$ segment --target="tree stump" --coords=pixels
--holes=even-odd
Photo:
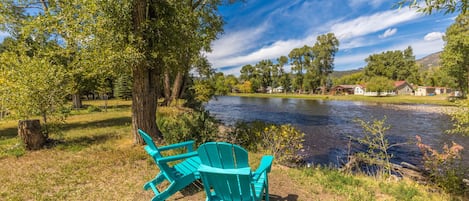
[[[37,150],[42,148],[46,141],[46,137],[42,134],[41,129],[40,121],[36,119],[34,120],[20,120],[18,124],[18,134],[28,150]]]

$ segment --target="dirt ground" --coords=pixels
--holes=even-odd
[[[324,200],[334,200],[333,196],[318,194],[313,195],[305,191],[304,188],[290,178],[288,176],[286,167],[276,165],[275,167],[274,165],[272,171],[269,175],[269,199],[272,201],[301,201]],[[182,201],[196,201],[205,200],[205,194],[200,183],[196,183],[184,190],[175,194],[167,200]]]

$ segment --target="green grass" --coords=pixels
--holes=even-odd
[[[285,98],[300,99],[323,100],[359,101],[368,102],[390,103],[401,104],[423,104],[446,105],[453,105],[453,103],[447,100],[447,96],[443,95],[431,96],[402,96],[380,97],[374,97],[355,95],[334,96],[330,95],[319,95],[297,94],[286,94],[282,93],[276,94],[249,93],[248,94],[238,93],[228,94],[232,96],[250,97],[273,98]]]
[[[130,102],[111,102],[107,112],[92,112],[85,110],[76,110],[69,118],[61,136],[50,135],[58,141],[44,149],[36,151],[25,151],[16,134],[17,121],[12,120],[0,122],[0,196],[2,200],[149,200],[154,194],[150,191],[144,191],[142,187],[145,182],[149,180],[159,172],[156,166],[150,158],[144,151],[142,146],[133,146],[133,137],[130,131],[131,118],[130,109]],[[411,181],[395,181],[391,182],[364,176],[354,176],[341,173],[334,169],[326,168],[292,169],[275,165],[269,176],[271,197],[280,197],[280,200],[451,200],[448,194],[432,191],[434,188],[417,184]],[[203,200],[205,196],[203,190],[197,189],[189,194],[179,193],[169,199],[190,200]],[[259,163],[261,153],[250,153],[250,160],[254,169]],[[177,109],[160,108],[164,113],[181,112]],[[84,104],[100,106],[103,102],[97,101],[91,101]]]
[[[295,181],[300,183],[306,188],[304,189],[318,195],[327,195],[326,200],[397,200],[407,200],[411,201],[416,200],[429,201],[433,200],[437,201],[444,200],[459,200],[445,193],[438,193],[438,188],[433,186],[420,185],[415,182],[406,179],[397,181],[388,179],[375,178],[363,175],[352,175],[343,173],[336,169],[332,169],[327,167],[313,167],[315,168],[295,169],[290,169],[287,174]]]

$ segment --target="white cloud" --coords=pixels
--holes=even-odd
[[[350,6],[352,7],[356,7],[361,6],[365,4],[371,5],[371,6],[376,8],[377,7],[384,3],[385,2],[387,1],[385,0],[350,0],[348,1]]]
[[[432,32],[430,33],[429,33],[424,36],[424,40],[427,41],[441,40],[444,35],[444,33],[440,32]]]
[[[279,57],[283,55],[287,55],[291,50],[295,48],[300,47],[306,44],[313,44],[315,40],[315,36],[311,36],[304,39],[300,39],[284,40],[286,41],[281,40],[276,42],[271,45],[263,47],[251,53],[243,55],[235,56],[229,56],[221,58],[215,59],[210,60],[215,68],[227,66],[241,66],[247,64],[254,64],[262,60],[267,59],[274,59]]]
[[[247,50],[252,48],[256,45],[256,41],[260,39],[262,35],[267,29],[267,24],[264,24],[258,27],[242,30],[232,33],[224,35],[219,39],[215,41],[212,45],[212,52],[208,53],[207,52],[207,56],[210,60],[214,60],[242,53]]]
[[[422,16],[413,10],[409,9],[401,9],[399,10],[395,10],[387,11],[376,13],[372,15],[367,16],[363,16],[347,21],[338,23],[332,26],[331,31],[337,36],[339,40],[344,40],[366,35],[372,33],[386,29],[392,26],[412,20],[418,18]]]
[[[390,28],[392,29],[388,29],[381,35],[379,35],[379,38],[386,38],[393,35],[397,33],[397,29],[395,28]]]

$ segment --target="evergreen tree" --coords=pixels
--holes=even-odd
[[[127,100],[131,98],[132,96],[132,80],[130,75],[124,75],[126,74],[119,76],[116,81],[116,83],[114,89],[114,96],[121,99]]]

